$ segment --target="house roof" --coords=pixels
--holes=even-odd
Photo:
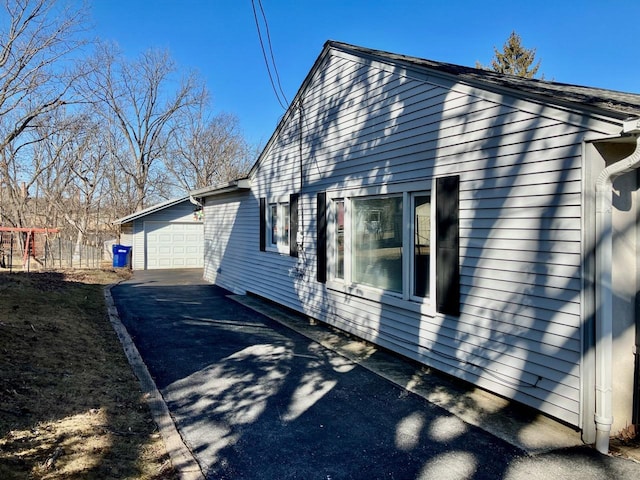
[[[249,172],[248,179],[252,176],[264,156],[289,118],[296,109],[308,86],[314,78],[315,74],[331,51],[340,51],[360,57],[397,66],[401,65],[428,75],[439,75],[446,78],[490,91],[507,92],[514,96],[548,104],[562,106],[587,113],[599,114],[618,121],[633,120],[640,119],[640,94],[628,93],[604,89],[533,79],[528,79],[512,75],[502,74],[491,71],[376,50],[335,41],[327,41],[322,51],[309,72],[269,140]]]
[[[122,224],[130,222],[145,216],[162,210],[173,206],[189,200],[189,196],[184,197],[174,198],[157,204],[140,211],[134,213],[124,217],[118,219],[111,222],[114,224]]]
[[[489,88],[502,87],[518,93],[522,96],[537,99],[543,99],[549,103],[570,103],[581,109],[605,113],[614,118],[623,119],[640,117],[640,94],[628,93],[610,90],[535,79],[528,79],[512,75],[496,73],[492,71],[468,67],[386,52],[333,41],[325,43],[325,50],[331,48],[346,51],[357,55],[372,56],[380,59],[412,66],[416,68],[439,72],[454,77],[460,81]]]

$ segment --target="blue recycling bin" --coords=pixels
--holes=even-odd
[[[118,268],[123,268],[128,266],[128,259],[131,248],[130,246],[126,246],[117,244],[112,245],[113,257],[113,267]]]

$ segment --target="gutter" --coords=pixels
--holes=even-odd
[[[596,346],[595,350],[596,362],[596,406],[594,419],[596,424],[596,448],[600,453],[608,454],[611,426],[613,422],[612,407],[612,356],[613,334],[612,247],[612,184],[617,177],[640,167],[640,137],[636,137],[636,148],[631,155],[607,167],[601,172],[596,181],[596,286],[595,290],[596,310]],[[640,134],[640,121],[635,120],[623,123],[623,134]]]

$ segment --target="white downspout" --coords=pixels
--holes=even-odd
[[[192,203],[194,205],[201,207],[203,207],[202,203],[196,199],[196,198],[191,195],[189,197],[190,203]]]
[[[613,320],[612,262],[612,182],[619,176],[640,167],[640,136],[636,140],[636,148],[631,155],[607,167],[601,172],[596,181],[596,331],[596,373],[595,377],[596,385],[596,407],[595,412],[596,434],[596,449],[603,454],[608,454],[611,426],[613,422],[612,407],[612,370]]]

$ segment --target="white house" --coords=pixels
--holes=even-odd
[[[192,192],[205,206],[205,278],[234,292],[255,294],[322,321],[490,391],[535,408],[581,430],[585,441],[606,452],[610,435],[640,421],[637,291],[640,284],[638,254],[638,181],[640,117],[640,95],[507,76],[328,41],[247,179]]]
[[[201,208],[191,202],[189,196],[166,201],[114,221],[114,224],[120,225],[120,244],[131,247],[131,266],[133,270],[187,268],[202,268],[204,260],[203,220]]]

